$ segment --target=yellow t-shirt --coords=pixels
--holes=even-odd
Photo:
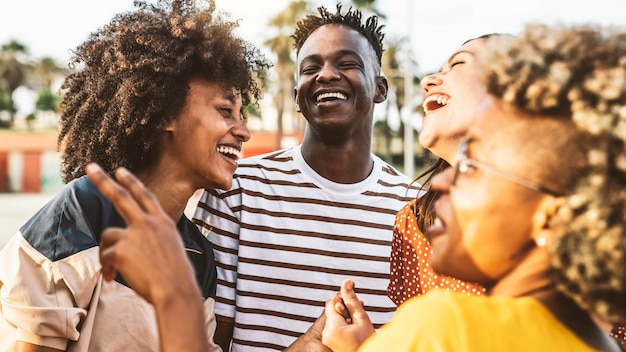
[[[453,352],[524,351],[534,352],[575,351],[594,351],[557,320],[544,306],[534,299],[529,297],[519,298],[471,296],[435,289],[427,295],[410,299],[400,306],[392,321],[384,326],[362,345],[358,352],[401,351]]]

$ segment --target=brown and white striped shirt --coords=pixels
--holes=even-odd
[[[213,244],[217,264],[218,284],[215,310],[218,320],[235,321],[232,351],[259,351],[282,350],[307,330],[323,310],[325,301],[337,292],[342,281],[347,278],[355,279],[357,292],[376,327],[388,322],[397,307],[387,296],[386,292],[389,281],[389,259],[394,217],[404,204],[415,198],[419,185],[415,184],[409,188],[411,180],[373,154],[374,167],[370,177],[356,184],[338,184],[321,177],[305,163],[299,146],[265,155],[241,160],[234,178],[232,189],[227,191],[205,191],[201,198],[193,220]]]

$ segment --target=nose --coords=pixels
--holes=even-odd
[[[441,73],[437,72],[426,76],[422,79],[420,83],[425,93],[426,93],[432,88],[436,86],[438,86],[442,84],[442,80],[440,77]]]
[[[448,193],[451,186],[452,186],[454,177],[454,172],[455,172],[453,167],[449,167],[434,176],[431,180],[431,189],[436,192],[440,194]]]
[[[338,70],[332,65],[328,63],[325,63],[321,68],[317,76],[316,81],[321,82],[328,82],[336,80],[339,80],[341,76],[339,74]]]
[[[233,133],[239,140],[243,142],[247,142],[250,138],[251,134],[244,119],[243,121],[242,119],[241,123],[237,124],[233,129]]]

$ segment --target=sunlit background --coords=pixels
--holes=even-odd
[[[133,9],[133,0],[29,0],[7,1],[0,7],[0,248],[5,234],[11,233],[40,206],[62,187],[58,169],[59,154],[56,150],[56,136],[58,88],[65,74],[71,50],[85,40],[89,34],[105,24],[117,13]],[[385,54],[383,70],[391,85],[389,100],[376,109],[373,151],[413,177],[432,157],[416,143],[421,124],[421,99],[420,78],[438,69],[447,57],[466,40],[487,33],[518,33],[529,22],[596,24],[626,26],[626,0],[573,1],[569,0],[526,0],[522,1],[490,0],[461,1],[457,0],[428,1],[400,0],[342,1],[345,8],[352,6],[361,8],[365,15],[376,14],[380,16],[380,23],[386,26]],[[264,51],[275,64],[265,97],[249,122],[253,137],[244,153],[251,155],[299,143],[304,124],[291,105],[291,92],[293,67],[291,60],[277,61],[277,52],[291,52],[291,41],[279,40],[290,35],[297,20],[321,5],[334,9],[336,1],[244,0],[216,0],[218,8],[230,13],[232,19],[240,19],[239,33]],[[285,107],[284,112],[276,108],[281,100]],[[32,198],[16,198],[19,194]],[[404,120],[411,128],[404,129]]]

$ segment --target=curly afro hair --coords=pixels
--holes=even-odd
[[[552,157],[544,158],[538,168],[544,170],[541,177],[545,183],[557,185],[568,200],[552,221],[557,236],[548,242],[547,247],[551,252],[554,277],[558,289],[576,301],[578,305],[610,323],[620,324],[626,321],[626,32],[613,28],[586,26],[558,26],[530,25],[519,38],[497,37],[489,40],[487,57],[483,57],[486,68],[489,92],[516,108],[538,117],[563,120],[572,125],[573,136],[550,151]]]
[[[148,4],[144,1],[134,1],[135,11],[118,14],[106,25],[92,34],[76,49],[71,64],[72,72],[60,87],[63,97],[61,104],[60,131],[57,147],[63,152],[61,169],[65,183],[84,174],[84,167],[90,162],[98,162],[109,174],[122,165],[136,173],[151,165],[156,157],[160,131],[178,116],[187,98],[189,79],[198,77],[240,90],[244,105],[256,103],[262,95],[262,84],[270,64],[257,48],[233,34],[239,23],[228,20],[228,14],[216,11],[215,2],[210,0],[202,7],[193,0],[160,0],[155,4]]]
[[[365,24],[361,23],[362,16],[361,12],[350,7],[345,14],[341,14],[342,4],[336,4],[336,13],[331,13],[323,6],[318,7],[319,16],[313,15],[307,15],[301,20],[297,22],[295,31],[292,37],[294,40],[294,47],[298,55],[304,43],[313,32],[318,28],[324,25],[331,24],[339,24],[347,26],[359,32],[367,39],[375,53],[380,66],[382,59],[382,55],[384,50],[383,45],[384,34],[382,31],[384,25],[378,26],[378,16],[371,16],[367,19]]]

